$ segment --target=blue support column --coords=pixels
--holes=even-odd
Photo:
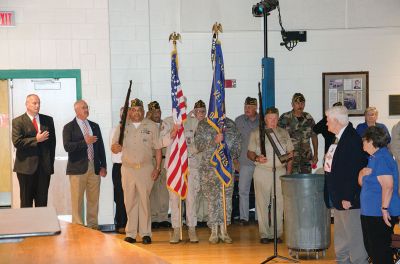
[[[262,95],[264,113],[266,108],[275,106],[275,77],[274,58],[264,57],[262,60]]]

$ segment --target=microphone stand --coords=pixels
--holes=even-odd
[[[274,232],[274,254],[266,259],[262,264],[269,262],[274,259],[276,258],[288,261],[289,262],[295,263],[299,263],[299,261],[279,255],[278,253],[277,246],[278,242],[277,231],[277,218],[276,197],[276,164],[275,160],[276,156],[276,151],[275,149],[276,147],[274,143],[272,143],[273,141],[270,136],[269,133],[265,133],[270,141],[273,148],[273,204],[272,202],[273,207],[273,211],[274,217],[273,216]]]

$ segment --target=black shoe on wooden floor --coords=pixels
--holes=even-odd
[[[151,244],[152,241],[151,240],[150,236],[144,236],[142,239],[142,243],[145,244]]]

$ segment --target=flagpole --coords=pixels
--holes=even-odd
[[[172,57],[175,52],[175,56],[176,70],[178,67],[177,46],[177,40],[180,41],[181,41],[181,37],[179,33],[174,32],[172,33],[171,33],[169,37],[169,41],[171,41],[172,39],[173,45]],[[177,193],[177,194],[179,197],[179,202],[178,206],[179,210],[179,237],[180,241],[183,241],[183,236],[182,217],[182,193]],[[175,122],[176,124],[176,120],[174,120]]]
[[[212,29],[213,34],[212,51],[211,59],[214,72],[213,80],[214,82],[214,87],[216,87],[215,69],[216,63],[216,49],[215,47],[219,40],[218,41],[218,36],[219,32],[222,32],[222,25],[216,22],[213,26]],[[223,207],[224,227],[225,231],[227,231],[227,214],[226,201],[225,184],[221,181],[222,187],[222,197]],[[219,133],[223,133],[223,129],[222,127],[218,128],[220,129]],[[218,144],[222,144],[221,142]]]
[[[180,240],[183,241],[183,237],[182,224],[182,199],[180,196],[179,201],[179,224],[180,228],[179,226],[180,230]]]
[[[225,186],[222,182],[222,196],[223,202],[224,218],[224,226],[226,232],[227,230],[227,217],[226,212],[227,214],[226,205],[225,189]]]

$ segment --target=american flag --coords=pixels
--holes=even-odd
[[[174,121],[174,123],[180,125],[180,127],[172,143],[167,172],[167,187],[171,190],[178,194],[181,198],[185,198],[187,193],[188,158],[186,141],[185,137],[183,124],[186,120],[186,108],[183,94],[178,74],[177,61],[177,53],[176,49],[172,52],[171,61],[171,87],[172,109],[172,114]]]

